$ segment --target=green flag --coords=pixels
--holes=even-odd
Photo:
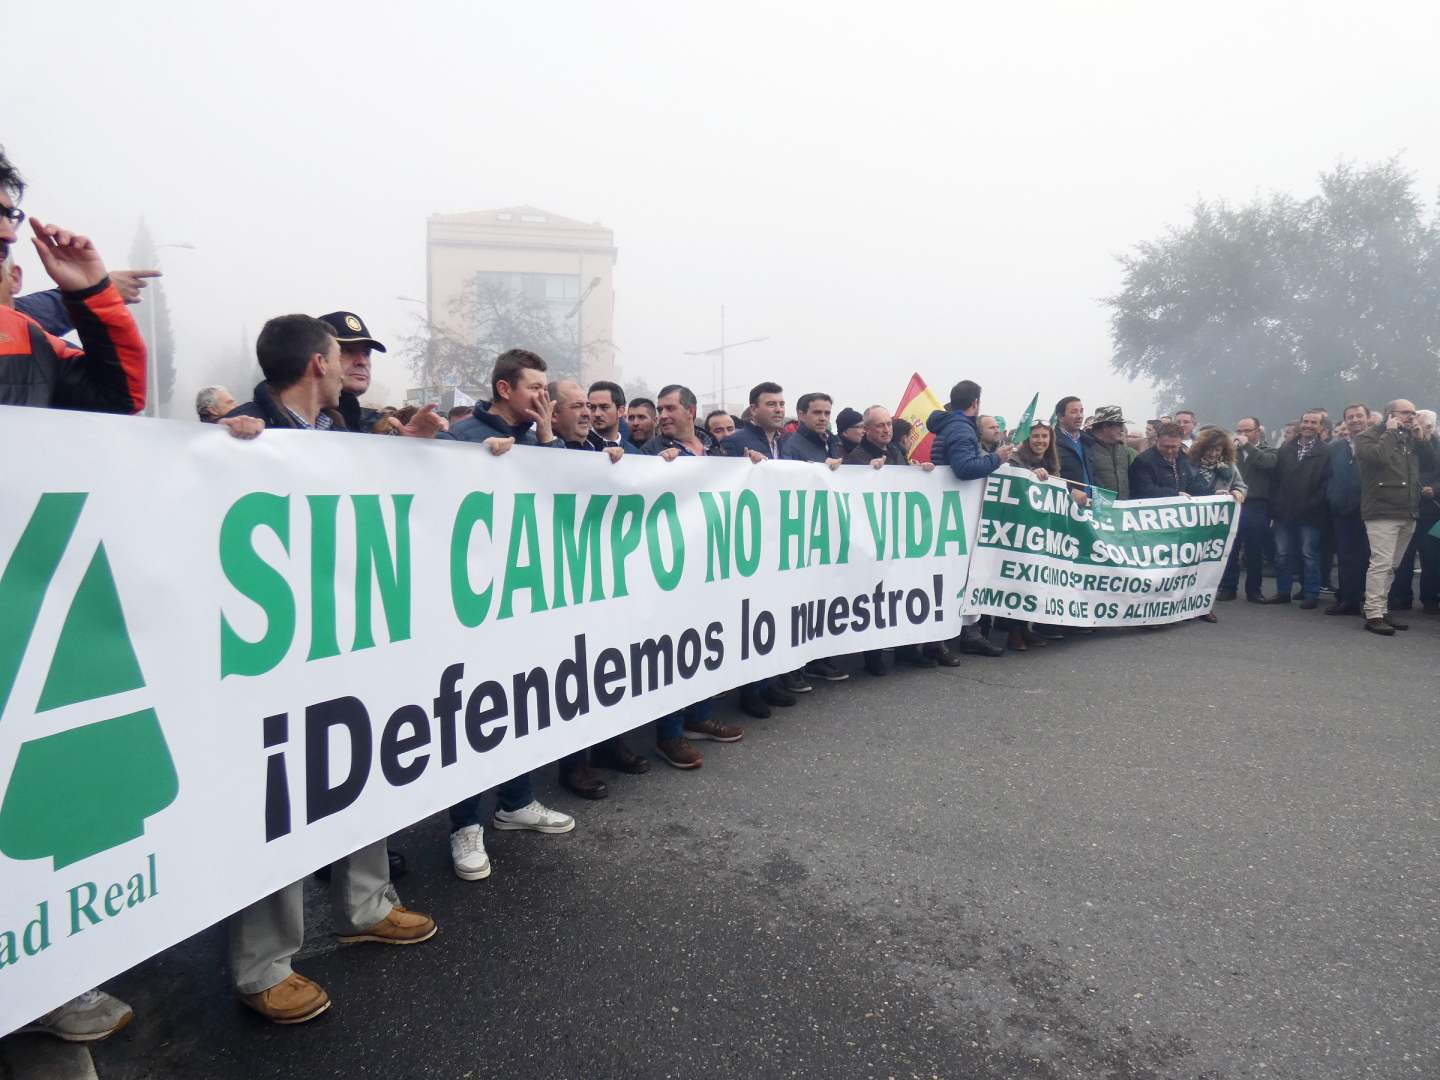
[[[1023,414],[1013,440],[1016,445],[1021,445],[1028,439],[1032,425],[1034,415],[1038,402],[1038,392],[1037,392]]]
[[[1111,513],[1114,503],[1118,497],[1118,493],[1096,485],[1092,485],[1090,499],[1091,507],[1095,516],[1102,517]]]
[[[1440,539],[1440,521],[1437,521],[1428,531],[1428,535],[1437,539]]]

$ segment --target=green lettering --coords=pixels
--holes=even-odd
[[[928,554],[933,533],[933,520],[928,497],[922,492],[905,492],[905,510],[906,524],[905,557],[911,559],[924,557]]]
[[[839,551],[836,560],[836,565],[844,565],[848,563],[848,557],[850,541],[851,517],[849,502],[850,492],[835,492],[834,504],[837,514],[839,533]]]
[[[310,582],[311,612],[311,641],[307,661],[336,656],[340,653],[336,624],[335,574],[337,518],[339,495],[312,495],[307,497],[311,518],[311,578]]]
[[[830,565],[830,551],[828,497],[828,492],[822,489],[814,491],[814,499],[811,510],[808,543],[807,559],[812,562],[817,561],[810,556],[818,551],[818,565]]]
[[[943,490],[940,520],[934,554],[938,556],[946,554],[946,545],[952,543],[956,545],[955,555],[967,555],[968,544],[959,492],[952,489]]]
[[[234,589],[264,611],[267,629],[258,640],[250,641],[237,634],[222,612],[221,641],[221,678],[233,675],[257,676],[277,667],[288,651],[293,640],[296,618],[295,599],[283,574],[262,558],[253,545],[253,535],[262,525],[275,534],[287,556],[289,552],[289,497],[256,491],[237,500],[227,512],[220,529],[220,561],[223,574]]]
[[[600,563],[601,557],[601,525],[610,497],[607,493],[590,496],[577,536],[575,524],[576,494],[557,494],[554,498],[553,518],[554,562],[555,583],[552,608],[566,607],[566,579],[568,570],[572,603],[583,603],[588,564],[591,586],[590,600],[599,601],[605,599]]]
[[[762,551],[761,515],[758,497],[752,489],[745,489],[740,492],[736,499],[735,522],[738,533],[735,550],[736,568],[743,577],[752,576],[759,567]]]
[[[681,579],[685,557],[683,536],[674,493],[664,492],[658,496],[647,515],[646,523],[647,527],[648,552],[654,578],[664,591],[673,590]],[[658,520],[663,513],[670,541],[671,566],[665,569],[659,533]]]
[[[468,555],[471,536],[476,525],[483,524],[487,533],[493,535],[493,493],[476,491],[468,494],[459,506],[452,531],[450,559],[451,573],[452,604],[458,620],[465,627],[472,628],[481,624],[487,616],[493,593],[493,581],[479,592],[475,591],[470,580]]]
[[[616,498],[616,508],[611,520],[611,545],[613,580],[613,597],[628,596],[625,569],[625,559],[637,549],[641,541],[644,509],[644,498],[638,495],[623,495]]]
[[[351,497],[355,515],[356,539],[355,594],[355,635],[353,651],[369,648],[375,645],[372,627],[373,584],[379,588],[389,640],[393,642],[408,640],[411,635],[411,571],[409,513],[414,495],[392,495],[395,524],[395,545],[392,551],[380,508],[379,495],[355,495]]]
[[[501,620],[513,616],[513,596],[516,591],[526,588],[530,593],[530,612],[535,613],[547,610],[539,545],[535,506],[535,493],[520,493],[515,496],[511,535],[507,557],[505,581],[498,616]],[[525,563],[519,562],[522,544],[524,548]]]
[[[781,571],[791,569],[790,547],[792,540],[796,551],[796,564],[802,568],[807,565],[804,543],[804,520],[807,491],[803,490],[796,492],[783,490],[779,492],[780,508],[780,554],[779,567]],[[794,514],[790,512],[790,495],[796,496],[796,508]]]
[[[699,494],[706,522],[707,552],[707,583],[715,580],[715,570],[718,563],[720,571],[720,580],[729,579],[732,536],[732,516],[729,490],[716,493],[701,490]]]

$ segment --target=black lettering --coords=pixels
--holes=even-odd
[[[408,764],[400,762],[401,755],[428,745],[431,737],[429,717],[421,705],[411,704],[397,709],[388,720],[381,737],[379,758],[383,776],[391,786],[400,787],[417,780],[423,773],[430,759],[430,754],[421,754]],[[401,734],[407,725],[411,728],[409,734]]]
[[[845,597],[836,597],[830,602],[826,618],[826,628],[832,637],[841,635],[845,628],[844,623],[849,617],[849,605]]]
[[[707,626],[705,640],[708,654],[704,662],[706,669],[713,671],[720,667],[724,660],[723,627],[719,621],[711,623]]]
[[[648,665],[648,690],[655,691],[660,683],[660,663],[663,657],[664,671],[663,683],[666,687],[673,683],[674,670],[673,643],[668,634],[656,639],[647,639],[643,642],[630,644],[631,694],[636,697],[642,693],[642,665]]]
[[[701,644],[700,636],[697,630],[690,628],[683,632],[679,641],[677,653],[677,665],[681,679],[691,679],[698,670],[700,664]]]
[[[307,822],[312,824],[353,804],[365,786],[371,766],[372,736],[368,713],[360,700],[352,696],[346,696],[308,706],[306,710],[306,790]],[[337,726],[345,729],[349,736],[350,758],[347,773],[337,785],[330,786],[330,731]]]
[[[623,684],[626,677],[626,668],[623,654],[616,648],[606,648],[598,655],[595,673],[595,695],[602,706],[609,707],[618,703],[624,696]],[[612,684],[618,684],[614,690],[610,689]]]
[[[265,818],[265,838],[267,842],[288,834],[291,830],[291,804],[284,750],[269,755],[266,764]],[[263,718],[263,741],[266,748],[281,746],[288,741],[288,713],[281,713]]]
[[[550,708],[549,675],[543,667],[535,667],[527,673],[517,673],[513,678],[513,697],[514,703],[513,720],[516,739],[529,734],[530,706],[530,692],[534,691],[536,724],[537,729],[547,729],[550,723]]]
[[[485,753],[499,745],[507,733],[507,727],[502,725],[487,733],[482,730],[483,726],[506,716],[509,708],[503,686],[498,681],[488,680],[479,684],[470,695],[465,706],[465,730],[467,741],[476,753]],[[487,699],[492,703],[487,709],[484,704]]]
[[[457,758],[456,719],[463,700],[457,686],[464,673],[464,663],[455,663],[446,668],[441,677],[439,694],[433,701],[434,716],[440,727],[440,746],[442,767],[454,764]]]
[[[556,670],[555,697],[560,717],[563,721],[569,721],[588,712],[590,707],[588,669],[586,659],[586,640],[584,635],[576,635],[574,639],[574,656],[561,661]],[[573,684],[574,690],[573,694],[567,692],[567,682]]]

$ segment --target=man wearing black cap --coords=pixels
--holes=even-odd
[[[369,388],[371,380],[371,351],[387,352],[386,347],[371,335],[364,321],[354,312],[339,311],[320,316],[320,320],[330,327],[341,349],[343,384],[338,409],[349,431],[374,432],[381,419],[380,411],[361,407],[360,398]],[[416,413],[408,425],[400,425],[397,420],[391,433],[415,437],[432,438],[449,424],[435,412],[435,404],[430,404]]]

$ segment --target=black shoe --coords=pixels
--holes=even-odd
[[[608,788],[604,781],[588,766],[581,765],[568,769],[562,769],[560,775],[560,782],[562,786],[577,796],[596,800],[606,798],[608,794]]]
[[[1383,621],[1395,630],[1404,631],[1409,629],[1409,624],[1396,621],[1388,612],[1383,617]]]
[[[864,659],[864,666],[867,673],[875,677],[883,677],[889,674],[883,656],[883,652],[877,650],[873,653],[866,653]]]
[[[1261,604],[1268,603],[1262,594],[1247,594],[1246,601],[1250,603]]]
[[[846,681],[849,677],[849,673],[839,668],[833,660],[827,658],[814,661],[806,665],[802,672],[809,678],[832,682]]]
[[[1033,647],[1045,647],[1048,641],[1029,627],[1027,626],[1021,628],[1021,636],[1025,645]]]
[[[1222,602],[1235,601],[1238,595],[1236,589],[1230,589],[1222,588],[1217,591],[1215,598],[1217,602]]]
[[[1367,618],[1364,623],[1364,630],[1384,636],[1393,636],[1395,632],[1395,628],[1388,623],[1382,618]]]
[[[649,762],[647,758],[636,753],[626,744],[620,736],[615,736],[593,747],[591,751],[591,758],[595,765],[603,768],[634,775],[648,772]]]
[[[1285,604],[1290,604],[1292,600],[1291,596],[1286,594],[1277,594],[1270,597],[1263,599],[1262,602],[1268,605]]]
[[[740,692],[739,705],[741,710],[751,717],[758,719],[769,719],[772,715],[772,710],[759,691],[751,687],[747,687]]]
[[[943,642],[924,647],[923,651],[935,660],[940,667],[951,668],[960,666],[963,662],[959,656],[949,650],[950,649]]]
[[[1326,608],[1324,613],[1327,615],[1342,616],[1348,615],[1350,616],[1362,614],[1359,605],[1338,602]]]
[[[969,634],[962,633],[960,637],[960,651],[965,654],[995,657],[1004,656],[1004,649],[995,645],[979,633]]]
[[[938,667],[938,661],[933,657],[924,654],[918,646],[911,645],[897,648],[895,654],[897,664],[903,663],[909,666],[928,669]]]
[[[1037,637],[1049,641],[1063,641],[1066,635],[1057,627],[1045,624],[1035,624],[1031,632]]]
[[[1306,598],[1300,602],[1299,606],[1301,610],[1315,610],[1318,606],[1318,600],[1314,598]]]
[[[759,693],[764,702],[772,706],[785,707],[794,706],[797,701],[796,697],[776,681],[769,681]]]
[[[792,694],[803,694],[813,692],[813,687],[800,671],[786,673],[780,676],[780,684],[784,689]]]

